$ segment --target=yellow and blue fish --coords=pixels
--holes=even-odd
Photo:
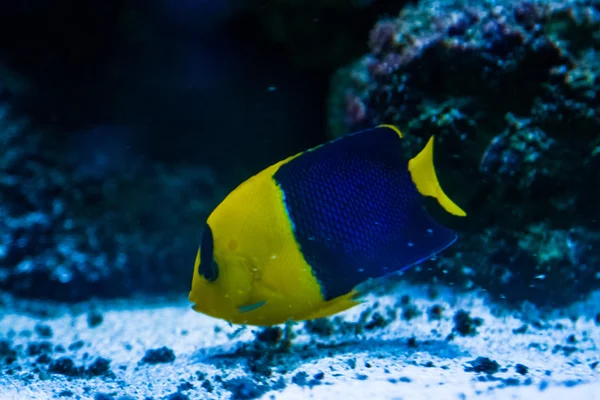
[[[437,224],[424,209],[423,196],[432,196],[449,214],[465,216],[465,212],[445,195],[439,184],[433,164],[433,135],[419,154],[407,161],[402,155],[402,133],[394,126],[382,125],[375,128],[357,132],[290,157],[267,168],[244,182],[230,193],[208,217],[196,258],[190,295],[194,310],[232,323],[267,326],[293,320],[306,320],[329,316],[359,304],[357,286],[366,281],[401,271],[432,257],[455,242],[457,236],[452,230]]]

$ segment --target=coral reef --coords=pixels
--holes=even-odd
[[[481,1],[473,4],[459,0],[444,2],[426,0],[404,8],[398,17],[381,19],[373,28],[369,37],[370,53],[339,71],[332,81],[329,103],[330,134],[335,137],[380,123],[396,123],[406,134],[407,152],[414,154],[433,133],[437,139],[436,165],[442,185],[454,200],[470,212],[466,221],[455,221],[440,214],[441,220],[461,231],[461,240],[434,265],[427,264],[417,269],[417,279],[444,281],[460,287],[479,286],[499,297],[514,301],[528,300],[541,304],[560,304],[574,300],[600,285],[600,255],[597,251],[600,231],[598,221],[590,216],[598,215],[596,189],[600,183],[597,168],[599,164],[600,87],[597,83],[600,70],[600,4],[596,1]]]
[[[17,118],[5,104],[0,109],[0,145],[3,149],[0,164],[0,288],[21,296],[73,301],[95,297],[130,296],[135,290],[174,291],[182,292],[188,289],[197,241],[200,234],[198,221],[202,221],[216,201],[216,187],[212,173],[203,167],[167,166],[135,159],[127,169],[107,170],[100,175],[91,175],[76,163],[70,163],[52,140],[52,134],[41,135],[27,120]]]

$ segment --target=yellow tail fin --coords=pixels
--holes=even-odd
[[[421,152],[408,162],[408,166],[412,179],[420,193],[425,196],[430,196],[436,198],[440,205],[449,213],[458,216],[466,216],[466,213],[445,194],[440,186],[435,170],[433,160],[433,151],[434,137],[432,136],[427,143]]]

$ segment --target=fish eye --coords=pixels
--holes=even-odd
[[[200,251],[200,262],[198,268],[198,273],[210,282],[214,282],[218,277],[219,273],[218,266],[214,260],[214,247],[213,234],[210,227],[207,223],[203,233]]]

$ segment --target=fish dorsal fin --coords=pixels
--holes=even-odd
[[[439,183],[435,170],[433,159],[433,151],[434,137],[432,136],[420,153],[409,161],[408,166],[412,179],[420,193],[425,196],[430,196],[436,198],[440,205],[449,213],[458,216],[466,216],[466,213],[447,196],[443,191]]]
[[[396,126],[389,124],[381,124],[376,127],[378,128],[387,128],[391,129],[401,138],[403,138],[403,135],[401,131]]]

